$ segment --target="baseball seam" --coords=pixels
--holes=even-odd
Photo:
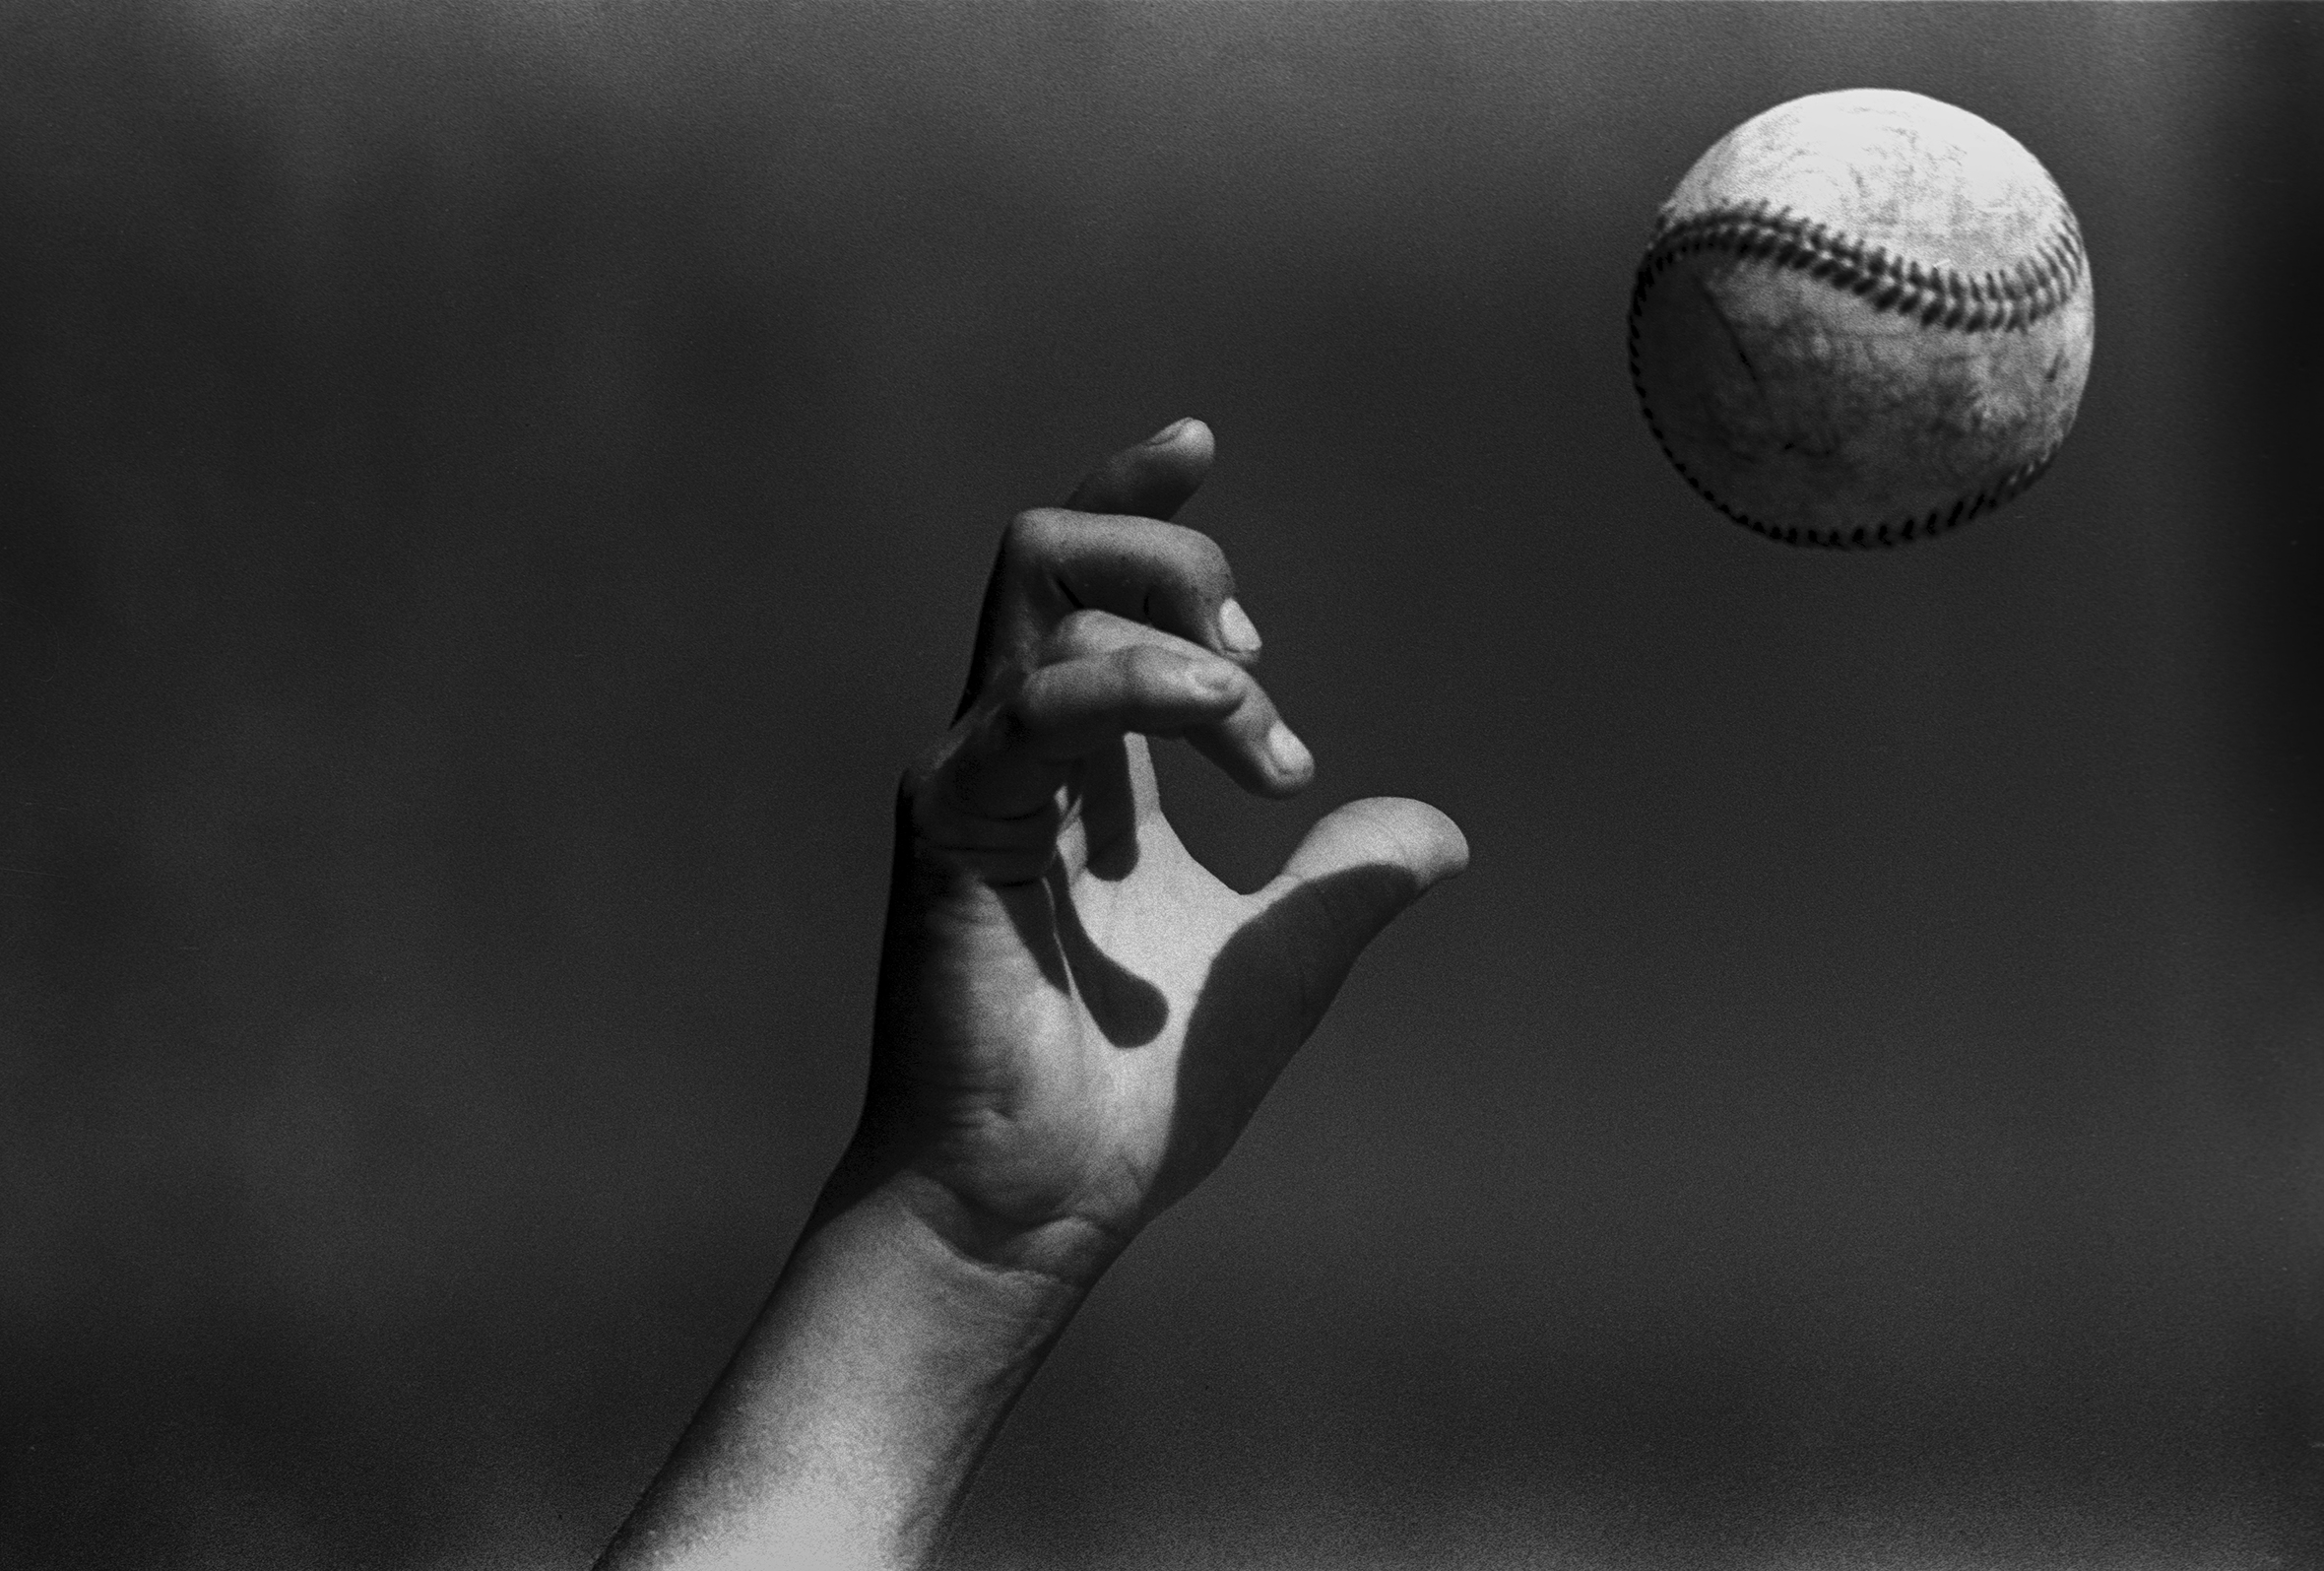
[[[2062,209],[2057,229],[2030,259],[2012,268],[1972,275],[1904,257],[1779,208],[1757,204],[1712,209],[1678,222],[1664,220],[1638,270],[1628,322],[1630,371],[1647,425],[1666,457],[1688,485],[1727,518],[1778,543],[1841,549],[1894,546],[1943,533],[2012,499],[2038,479],[2054,457],[2058,441],[1989,486],[1923,514],[1843,531],[1771,525],[1732,506],[1705,486],[1670,447],[1646,396],[1639,364],[1639,326],[1646,295],[1664,271],[1681,257],[1715,250],[1803,273],[1865,299],[1875,309],[1918,317],[1925,329],[1968,332],[2023,331],[2063,307],[2079,291],[2086,265],[2083,241],[2070,211]]]
[[[1801,272],[1865,299],[1874,309],[1918,316],[1925,327],[1969,332],[2021,330],[2055,312],[2074,296],[2086,266],[2083,240],[2069,211],[2061,210],[2059,225],[2030,258],[2008,269],[1969,274],[1901,256],[1781,209],[1754,204],[1715,208],[1660,228],[1642,262],[1638,280],[1641,293],[1677,257],[1707,251],[1720,251]]]

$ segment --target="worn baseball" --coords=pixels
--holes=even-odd
[[[1648,424],[1680,475],[1731,519],[1780,542],[1830,547],[1886,546],[1938,534],[2003,504],[2041,475],[2072,425],[2090,366],[2094,322],[2089,259],[2072,210],[2039,162],[2011,136],[1970,112],[1912,93],[1857,89],[1795,98],[1739,125],[1700,159],[1659,211],[1635,286],[1630,316],[1632,374]]]

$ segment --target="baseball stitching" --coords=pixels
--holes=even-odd
[[[1662,221],[1638,270],[1629,316],[1630,368],[1643,413],[1659,447],[1688,485],[1728,518],[1768,538],[1787,544],[1842,549],[1897,545],[1945,532],[2006,502],[2036,481],[2055,455],[2059,441],[1989,487],[1922,516],[1846,531],[1774,527],[1731,506],[1704,485],[1670,447],[1647,400],[1639,368],[1639,325],[1646,295],[1665,270],[1680,257],[1712,250],[1807,274],[1865,299],[1874,309],[1917,316],[1926,329],[1973,333],[2024,330],[2063,307],[2079,291],[2087,265],[2084,244],[2070,210],[2061,210],[2061,225],[2028,262],[1972,276],[1907,259],[1767,204],[1715,208],[1677,222]]]

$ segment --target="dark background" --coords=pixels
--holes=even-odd
[[[1260,881],[1322,805],[1381,790],[1428,798],[1465,825],[1475,867],[1384,939],[1229,1163],[1104,1284],[1002,1438],[956,1545],[964,1567],[2299,1568],[2324,1564],[2324,741],[2315,282],[2324,26],[2296,10],[1113,8],[0,4],[0,1563],[26,1567],[579,1567],[620,1518],[751,1314],[854,1113],[896,768],[945,721],[996,530],[1108,450],[1188,413],[1219,431],[1216,479],[1186,516],[1227,545],[1269,645],[1268,681],[1323,763],[1309,801],[1267,807],[1166,758],[1188,837],[1236,881]],[[2079,428],[2044,482],[1993,520],[1891,556],[1787,553],[1721,522],[1666,467],[1632,405],[1622,341],[1629,279],[1655,204],[1717,135],[1795,94],[1867,84],[1921,90],[1989,116],[2041,156],[2080,213],[2095,260],[2099,347]]]

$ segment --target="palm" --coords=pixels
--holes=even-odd
[[[1144,739],[1121,743],[1121,772],[1100,766],[1059,841],[1059,861],[1041,884],[1009,894],[980,884],[953,889],[962,935],[978,952],[958,973],[979,980],[931,1005],[926,1018],[957,1021],[957,1029],[922,1039],[931,1052],[930,1071],[953,1100],[945,1181],[980,1206],[1029,1223],[1071,1212],[1108,1228],[1134,1227],[1215,1166],[1306,1031],[1286,1002],[1309,993],[1305,978],[1282,976],[1283,987],[1241,990],[1224,1008],[1202,1009],[1223,952],[1258,920],[1263,902],[1226,887],[1187,852],[1160,810]],[[1190,1055],[1190,1024],[1199,1016],[1218,1038],[1213,1051]],[[1283,951],[1268,960],[1296,973],[1304,957]]]

